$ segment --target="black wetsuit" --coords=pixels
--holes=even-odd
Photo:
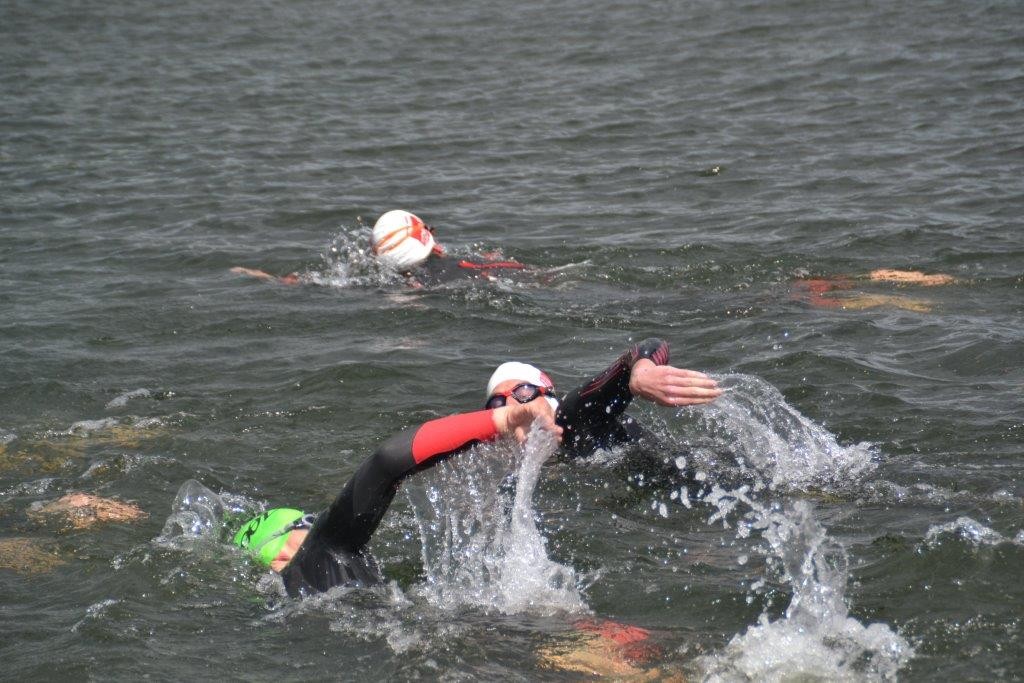
[[[379,569],[365,547],[392,501],[402,480],[412,473],[429,467],[477,442],[492,439],[497,435],[489,410],[437,419],[403,431],[389,439],[361,465],[328,509],[318,516],[302,545],[281,573],[288,595],[295,597],[325,591],[340,585],[372,585],[382,581]]]
[[[633,398],[629,385],[632,367],[639,359],[646,358],[658,365],[666,365],[669,361],[669,344],[660,339],[649,338],[631,347],[604,371],[563,398],[556,413],[555,422],[563,428],[562,451],[568,457],[586,457],[599,448],[605,448],[635,441],[643,435],[643,429],[631,416],[621,417]]]
[[[430,258],[407,275],[407,282],[414,287],[433,287],[467,279],[499,277],[508,277],[519,271],[528,271],[532,268],[514,260],[505,260],[485,259],[474,261],[444,255]]]
[[[382,582],[381,571],[365,547],[392,501],[402,480],[414,472],[430,467],[478,442],[493,439],[496,435],[489,409],[434,420],[403,431],[387,440],[354,474],[328,509],[318,516],[302,545],[281,573],[288,595],[295,597],[326,591],[340,585],[368,586]],[[624,443],[638,438],[642,431],[632,418],[619,419],[633,398],[628,387],[631,368],[640,358],[647,358],[660,365],[669,362],[669,345],[658,339],[648,339],[630,348],[603,372],[567,395],[561,402],[555,422],[563,428],[563,452],[572,457],[586,456],[598,448]]]

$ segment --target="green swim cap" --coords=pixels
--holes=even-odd
[[[264,512],[243,525],[233,539],[234,544],[247,551],[259,562],[268,566],[277,556],[287,541],[287,537],[293,523],[305,515],[301,510],[285,508],[276,508]]]

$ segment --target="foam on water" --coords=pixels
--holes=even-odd
[[[142,388],[138,388],[121,394],[110,401],[105,406],[108,410],[125,406],[130,400],[137,398],[144,398],[152,395],[148,389]]]
[[[1013,492],[1005,488],[983,493],[970,490],[957,490],[933,484],[918,482],[904,486],[890,481],[878,479],[865,484],[861,493],[862,499],[871,503],[887,505],[968,506],[975,506],[987,504],[1007,505],[1021,505],[1022,499]]]
[[[359,222],[356,226],[342,229],[333,239],[326,251],[322,256],[323,263],[322,268],[306,271],[302,278],[315,285],[339,288],[394,285],[404,282],[403,275],[382,267],[373,255],[369,240],[370,228]]]
[[[235,548],[225,542],[225,522],[235,517],[253,513],[260,508],[256,502],[228,493],[217,494],[195,480],[187,480],[179,488],[160,533],[154,538],[114,557],[110,563],[115,571],[141,569],[164,589],[178,592],[182,595],[203,596],[215,595],[220,601],[225,586],[248,580],[256,587],[256,580],[252,575],[253,565]],[[261,592],[266,593],[283,592],[276,589]]]
[[[954,521],[947,523],[930,527],[924,538],[924,547],[929,548],[934,548],[942,544],[944,537],[951,537],[961,540],[977,549],[983,547],[990,547],[1005,544],[1024,545],[1024,529],[1019,530],[1014,538],[1010,538],[986,526],[967,516],[961,516]]]
[[[58,482],[54,477],[46,477],[41,479],[17,483],[5,490],[0,491],[0,501],[15,496],[32,495],[41,495],[53,489]]]
[[[479,447],[476,457],[464,457],[438,465],[422,489],[409,488],[422,543],[422,559],[427,579],[421,591],[432,604],[445,609],[468,606],[510,614],[524,612],[548,614],[564,611],[575,612],[586,610],[575,571],[548,558],[545,540],[536,526],[532,497],[544,462],[554,451],[557,443],[548,432],[533,429],[524,448],[510,455],[505,446]]]
[[[89,606],[86,610],[85,614],[82,619],[77,622],[71,627],[70,631],[74,633],[78,631],[91,620],[101,619],[105,616],[105,612],[112,606],[118,604],[119,601],[115,599],[107,599]]]
[[[122,427],[141,430],[164,426],[164,421],[159,418],[153,417],[142,418],[130,415],[118,417],[103,418],[92,420],[83,420],[75,422],[66,430],[51,430],[46,432],[46,436],[55,437],[67,436],[86,437],[98,433],[107,432]]]

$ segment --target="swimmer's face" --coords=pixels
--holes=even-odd
[[[496,386],[486,403],[486,408],[494,408],[509,404],[509,400],[516,401],[520,403],[530,403],[544,396],[550,396],[554,391],[553,387],[534,384],[526,380],[516,379],[510,379],[501,382]]]
[[[308,529],[295,529],[290,532],[285,544],[276,558],[271,562],[270,567],[273,571],[280,573],[289,563],[304,541],[309,531]]]
[[[518,379],[510,379],[497,384],[492,395],[492,396],[506,393],[510,391],[519,384],[528,383],[526,380]]]

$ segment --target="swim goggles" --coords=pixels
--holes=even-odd
[[[554,387],[540,386],[523,382],[504,392],[497,392],[488,399],[485,405],[485,409],[492,409],[505,406],[507,402],[507,398],[510,396],[518,402],[523,404],[531,402],[540,396],[551,396],[554,392]]]

